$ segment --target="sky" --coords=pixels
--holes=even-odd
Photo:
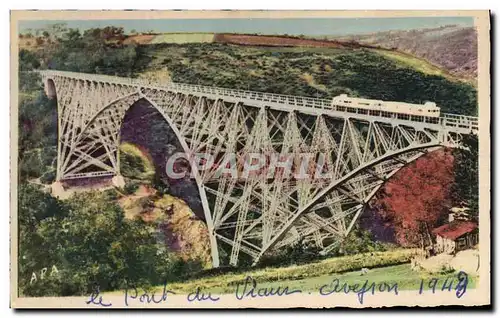
[[[159,33],[186,32],[233,33],[247,33],[305,35],[334,35],[338,36],[356,34],[362,34],[393,30],[404,30],[428,28],[433,28],[445,25],[474,26],[474,21],[472,17],[410,17],[406,18],[305,18],[275,19],[264,18],[242,19],[159,19],[137,20],[55,20],[19,21],[19,29],[21,33],[25,32],[29,29],[35,29],[44,28],[48,25],[56,23],[66,23],[68,28],[77,28],[81,30],[112,25],[125,28],[125,34],[133,30],[140,32],[152,30]]]

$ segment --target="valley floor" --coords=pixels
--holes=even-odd
[[[344,284],[352,287],[357,284],[361,286],[374,284],[378,286],[384,285],[391,286],[397,285],[397,290],[421,290],[425,292],[440,291],[451,286],[451,291],[455,290],[461,278],[467,277],[467,288],[474,289],[479,278],[475,273],[460,277],[458,272],[452,272],[433,274],[412,270],[411,266],[405,259],[413,250],[397,250],[395,251],[362,254],[333,258],[307,264],[276,268],[269,268],[250,270],[243,272],[220,274],[202,278],[194,279],[183,282],[167,283],[168,289],[178,294],[188,294],[194,292],[199,287],[203,293],[222,294],[234,294],[238,285],[241,293],[248,277],[254,279],[257,284],[256,290],[266,288],[268,290],[288,287],[289,290],[299,290],[303,292],[315,293],[320,291],[321,287],[329,285],[322,290],[327,290],[335,286],[342,289]],[[152,292],[160,294],[165,286],[158,286],[153,288]],[[348,267],[356,268],[356,270],[343,270]],[[123,293],[121,291],[116,291],[109,294]],[[367,268],[364,274],[361,269]]]
[[[324,275],[295,280],[291,279],[286,279],[278,281],[258,281],[258,288],[274,289],[287,287],[291,290],[300,290],[304,292],[318,292],[322,286],[329,285],[333,280],[338,279],[340,288],[345,283],[351,286],[358,284],[361,286],[367,281],[369,286],[373,283],[378,286],[385,283],[392,286],[397,282],[398,290],[419,290],[423,279],[423,290],[427,291],[432,289],[433,279],[437,279],[435,290],[440,292],[446,279],[448,278],[448,283],[452,282],[452,289],[454,289],[458,283],[457,273],[430,275],[420,273],[411,269],[409,264],[404,264],[373,269],[363,276],[360,271],[356,271],[339,274]],[[209,292],[221,294],[234,293],[236,289],[235,284],[225,284],[222,281],[219,286],[205,288],[203,284],[198,286],[205,292]],[[190,290],[195,291],[197,287],[193,282],[171,284],[169,288],[174,291],[181,290],[187,294]],[[468,288],[474,288],[478,277],[469,275]],[[240,290],[243,290],[244,280],[240,281]],[[162,285],[158,290],[163,289]],[[213,280],[217,280],[216,276]],[[323,289],[328,291],[328,288]],[[338,283],[332,282],[336,285]]]

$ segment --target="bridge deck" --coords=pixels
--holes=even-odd
[[[332,100],[307,97],[303,97],[224,88],[171,82],[163,83],[152,82],[148,80],[105,75],[48,70],[38,71],[42,76],[51,77],[58,76],[78,80],[98,82],[119,85],[136,86],[134,87],[175,91],[195,95],[208,97],[216,99],[223,97],[225,101],[242,102],[250,106],[262,107],[267,106],[278,110],[289,111],[293,110],[314,115],[331,114],[340,117],[346,117],[357,118],[361,120],[370,120],[377,116],[377,121],[390,122],[403,125],[408,122],[421,123],[430,128],[447,130],[459,133],[478,133],[478,117],[442,113],[440,117],[417,116],[385,112],[378,110],[369,110],[356,108],[348,112],[344,106],[332,104]]]

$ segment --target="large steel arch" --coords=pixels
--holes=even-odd
[[[314,208],[323,197],[342,186],[344,182],[351,180],[363,172],[371,169],[381,164],[386,164],[392,161],[398,162],[386,175],[377,177],[382,181],[376,184],[366,197],[359,199],[359,204],[356,208],[355,215],[351,221],[349,227],[343,235],[348,235],[355,222],[370,201],[385,184],[390,181],[391,177],[405,167],[417,160],[417,159],[431,151],[441,148],[442,146],[437,143],[431,143],[424,145],[420,145],[385,155],[372,161],[361,167],[360,166],[341,178],[333,182],[315,196],[311,201],[288,220],[286,224],[282,227],[270,242],[264,247],[262,252],[256,260],[255,265],[261,257],[275,246],[284,246],[286,241],[280,241],[297,219],[307,214],[310,210]],[[320,253],[326,253],[338,244],[339,241],[324,248]],[[327,224],[322,225],[327,227]]]
[[[104,127],[111,125],[114,129],[107,132],[107,137],[113,137],[114,143],[105,145],[102,139],[103,145],[108,149],[114,148],[117,151],[106,151],[111,162],[115,163],[113,166],[115,175],[120,175],[119,156],[118,148],[120,143],[119,136],[124,117],[128,109],[138,102],[145,101],[156,109],[162,116],[174,134],[181,146],[184,153],[189,153],[190,150],[184,138],[180,133],[176,125],[165,111],[165,107],[159,107],[156,103],[141,92],[137,91],[116,99],[102,108],[90,119],[88,123],[83,129],[80,136],[76,142],[85,142],[86,137],[95,133],[95,130],[100,131]],[[213,224],[204,188],[197,168],[194,164],[191,171],[196,183],[202,206],[205,219],[208,229],[211,249],[212,263],[214,267],[219,267],[219,260],[217,242],[213,234]]]
[[[192,173],[196,181],[198,189],[207,226],[209,235],[211,251],[212,261],[212,265],[215,267],[219,267],[219,255],[217,241],[214,235],[213,230],[213,224],[212,217],[210,211],[204,186],[201,179],[201,176],[196,165],[193,165],[191,168]],[[178,128],[169,116],[153,101],[147,98],[144,94],[142,98],[147,101],[160,112],[165,120],[171,128],[179,141],[180,142],[184,152],[186,154],[190,152],[189,148],[184,138],[180,133]]]

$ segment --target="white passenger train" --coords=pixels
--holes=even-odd
[[[424,104],[413,104],[401,102],[376,100],[359,98],[348,97],[345,93],[335,97],[332,99],[332,106],[345,107],[347,112],[356,109],[361,110],[361,113],[365,113],[368,109],[371,113],[374,111],[378,111],[386,113],[392,113],[416,116],[435,117],[440,117],[440,108],[433,102],[427,102]]]

